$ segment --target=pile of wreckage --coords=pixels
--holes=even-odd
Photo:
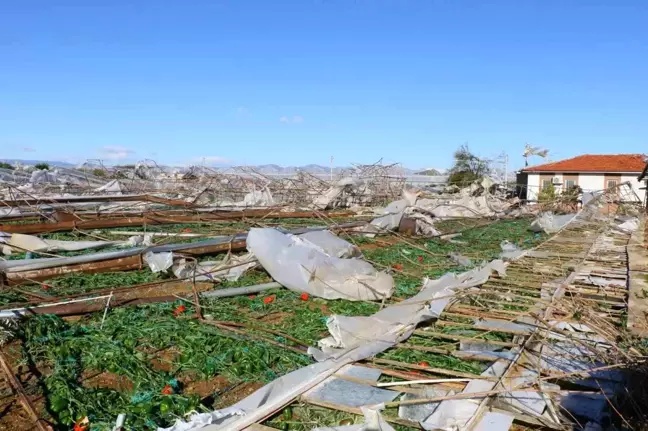
[[[433,192],[403,190],[403,184],[385,178],[384,172],[371,176],[348,176],[332,184],[308,175],[295,179],[270,179],[254,173],[229,176],[196,168],[180,175],[158,167],[139,164],[111,181],[73,170],[2,172],[3,206],[0,210],[0,243],[5,260],[0,261],[4,290],[70,273],[130,270],[148,266],[151,271],[194,284],[175,293],[194,300],[253,294],[280,287],[325,300],[376,301],[383,307],[371,316],[330,315],[326,323],[329,334],[307,350],[314,363],[280,377],[227,408],[180,417],[168,431],[266,429],[254,427],[297,400],[364,416],[364,423],[314,430],[394,430],[390,423],[412,429],[439,430],[507,430],[516,422],[532,428],[604,430],[613,423],[614,404],[628,385],[622,369],[641,363],[643,357],[637,350],[621,348],[623,313],[627,313],[627,245],[639,229],[640,218],[609,215],[610,195],[602,193],[574,214],[559,215],[522,206],[517,199],[507,199],[488,178],[462,189],[436,188]],[[552,235],[549,240],[528,251],[503,240],[501,257],[466,271],[423,280],[417,295],[393,301],[395,283],[392,274],[364,260],[361,249],[336,234],[369,237],[388,234],[439,237],[443,234],[435,225],[445,219],[500,219],[533,216],[532,230]],[[393,370],[390,383],[380,379],[390,368],[375,367],[377,354],[405,343],[413,335],[441,337],[430,325],[467,326],[481,333],[497,332],[512,335],[512,341],[444,335],[453,342],[428,351],[488,363],[482,375],[454,372],[418,365],[411,368],[428,373],[426,378]],[[252,227],[247,232],[201,238],[188,233],[172,234],[172,238],[192,238],[198,241],[155,245],[156,233],[122,231],[123,240],[101,240],[101,229],[199,221],[263,220],[269,218],[319,218],[329,220],[344,216],[348,219],[323,226],[294,228]],[[0,310],[8,340],[21,317],[37,314],[77,315],[135,303],[132,289],[117,289],[108,293],[79,295],[58,301],[53,298]],[[253,268],[263,268],[274,282],[226,289],[196,288],[196,282],[236,281]],[[4,370],[38,429],[47,429],[5,363]],[[73,230],[87,234],[89,240],[73,241],[42,238],[38,234]],[[377,200],[384,201],[394,200],[378,211],[365,208]],[[226,252],[221,260],[200,260],[195,257]],[[383,415],[382,410],[397,407],[397,417]],[[464,266],[473,265],[459,254],[452,256]],[[97,251],[59,257],[59,252]],[[67,190],[82,190],[73,196]]]

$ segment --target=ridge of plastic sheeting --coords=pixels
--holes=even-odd
[[[28,251],[37,252],[75,251],[90,249],[94,249],[111,246],[120,245],[128,242],[126,241],[73,241],[53,240],[43,239],[36,236],[16,233],[13,233],[6,243],[10,247],[16,247],[18,252]]]
[[[537,233],[542,232],[549,234],[556,233],[573,220],[576,215],[577,214],[556,215],[551,212],[543,212],[533,221],[530,227],[530,230]]]
[[[316,359],[320,360],[327,357],[336,357],[335,349],[344,349],[364,344],[367,340],[392,340],[392,335],[402,338],[408,337],[418,323],[433,318],[438,318],[457,290],[477,286],[486,282],[494,270],[501,275],[505,275],[506,264],[500,260],[495,260],[481,267],[459,274],[449,273],[436,280],[426,279],[420,292],[416,295],[395,305],[387,307],[370,316],[349,316],[333,315],[326,321],[331,336],[319,341],[322,352],[318,352],[311,348]]]
[[[318,231],[312,231],[299,235],[299,238],[310,243],[315,246],[320,248],[322,251],[330,256],[341,258],[345,258],[362,257],[362,252],[358,247],[340,238],[328,230],[322,230]]]
[[[320,247],[293,235],[286,235],[273,228],[251,228],[247,238],[247,249],[256,256],[261,264],[274,280],[291,290],[299,292],[305,292],[315,296],[328,299],[369,300],[381,300],[392,295],[394,287],[393,278],[387,273],[379,272],[368,262],[358,259],[343,259],[329,255]]]
[[[389,348],[410,336],[417,324],[421,321],[438,316],[450,299],[441,296],[453,294],[455,288],[475,286],[486,282],[492,271],[496,271],[501,275],[505,274],[506,263],[496,260],[482,267],[460,274],[449,273],[436,280],[426,280],[422,291],[414,297],[395,305],[390,306],[378,312],[384,320],[394,322],[392,330],[383,334],[377,339],[362,339],[343,350],[337,350],[334,357],[318,350],[313,349],[320,356],[315,358],[321,361],[296,370],[273,381],[227,409],[191,416],[189,423],[178,420],[174,426],[167,428],[159,428],[158,431],[193,431],[203,428],[205,423],[211,423],[203,431],[237,431],[261,420],[289,403],[295,398],[317,385],[346,365],[371,357]],[[394,323],[405,319],[406,323],[399,325]],[[430,302],[429,306],[421,302]]]

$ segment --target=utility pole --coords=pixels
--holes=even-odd
[[[334,156],[331,156],[330,159],[330,180],[332,183],[333,179],[333,168]]]

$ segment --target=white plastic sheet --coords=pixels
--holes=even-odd
[[[378,271],[368,262],[358,259],[343,259],[327,254],[322,248],[296,236],[284,234],[272,228],[254,228],[249,231],[247,239],[247,249],[256,256],[263,267],[275,280],[291,290],[308,293],[315,296],[327,299],[372,300],[379,300],[390,297],[393,293],[394,285],[391,275]]]
[[[543,212],[532,223],[530,229],[534,232],[544,232],[548,234],[556,233],[569,223],[575,216],[575,214],[557,215],[550,212]]]
[[[308,242],[314,246],[318,247],[325,253],[334,257],[343,258],[362,257],[362,252],[358,247],[340,238],[328,230],[321,230],[319,231],[312,231],[299,235],[300,239]]]
[[[222,280],[235,281],[248,271],[259,264],[253,254],[249,253],[242,256],[237,256],[230,254],[226,255],[224,259],[220,261],[208,261],[197,263],[194,261],[188,261],[183,258],[178,260],[173,266],[173,272],[176,277],[180,279],[191,278],[200,281],[217,281]]]
[[[143,260],[148,264],[150,268],[153,273],[163,272],[172,267],[173,263],[173,252],[166,252],[154,253],[149,251],[143,255]]]
[[[368,228],[376,232],[389,231],[397,229],[405,212],[406,209],[416,203],[419,194],[411,191],[403,190],[403,199],[391,202],[387,207],[382,210],[380,216],[372,220]]]
[[[36,236],[23,234],[13,233],[10,238],[4,241],[9,247],[15,247],[14,251],[20,253],[25,251],[40,252],[75,251],[90,249],[95,249],[122,244],[125,241],[69,241],[42,239]]]

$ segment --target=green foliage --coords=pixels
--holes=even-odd
[[[543,187],[540,191],[538,195],[538,201],[542,203],[545,203],[550,202],[554,200],[556,196],[556,192],[555,187],[552,183],[548,185]]]
[[[473,154],[469,149],[468,145],[463,144],[454,154],[454,165],[450,171],[449,184],[460,186],[460,187],[465,186],[486,175],[490,172],[490,169],[487,162]]]
[[[16,168],[10,164],[6,162],[0,162],[0,168],[5,169],[13,170]]]
[[[575,185],[570,187],[562,193],[561,198],[564,201],[571,203],[576,203],[578,202],[578,198],[582,191],[581,187],[577,185]]]
[[[107,175],[106,171],[102,169],[98,168],[92,170],[92,175],[99,177],[106,177]]]
[[[47,163],[39,163],[34,165],[35,168],[41,170],[48,170],[50,169],[50,165]]]
[[[181,379],[183,373],[192,372],[204,378],[212,378],[218,375],[225,376],[230,382],[255,381],[268,382],[281,375],[310,363],[309,358],[267,344],[239,337],[192,319],[174,317],[173,312],[178,303],[166,303],[136,308],[120,308],[111,311],[101,328],[101,313],[95,313],[90,319],[77,323],[68,323],[55,316],[40,315],[24,320],[19,337],[23,342],[23,353],[28,362],[51,369],[40,381],[46,395],[48,409],[60,427],[66,430],[77,418],[88,415],[94,429],[110,429],[118,413],[128,413],[129,429],[154,429],[159,426],[168,426],[178,417],[199,408],[204,410],[212,406],[200,407],[200,399],[195,395],[184,394]],[[83,383],[83,377],[95,372],[107,372],[125,377],[132,385],[132,390],[117,391],[112,389],[87,387]],[[168,372],[153,367],[151,360],[159,357],[159,351],[171,347],[177,354]],[[160,392],[167,384],[174,388],[173,395],[165,395]],[[191,312],[191,307],[187,307],[187,315]]]

